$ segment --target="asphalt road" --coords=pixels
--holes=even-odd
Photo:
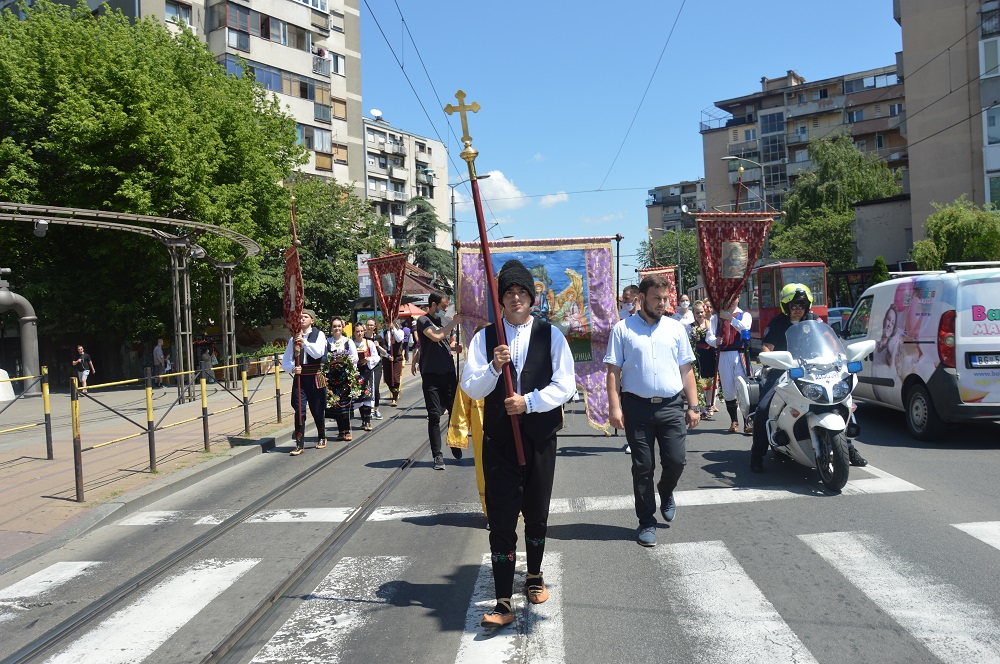
[[[302,585],[290,589],[226,662],[441,662],[446,661],[627,662],[1000,662],[1000,498],[995,490],[1000,424],[952,428],[945,443],[927,444],[909,440],[901,414],[861,405],[859,446],[872,467],[851,470],[851,482],[840,496],[824,492],[814,470],[768,459],[762,476],[748,473],[749,437],[725,433],[725,414],[699,427],[688,439],[688,466],[677,489],[678,518],[659,527],[657,548],[636,545],[629,457],[622,451],[623,437],[607,437],[586,425],[581,404],[569,404],[560,447],[544,570],[552,594],[547,604],[520,611],[516,625],[487,635],[475,624],[492,596],[486,523],[479,509],[472,459],[448,460],[446,471],[433,471],[427,451]],[[427,439],[421,403],[413,409],[393,411],[357,446],[248,522],[238,525],[59,647],[50,662],[199,662],[262,601]],[[338,451],[339,446],[293,458],[280,449],[227,471],[0,577],[0,657],[6,657],[281,484]]]

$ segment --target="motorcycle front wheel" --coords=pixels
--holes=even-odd
[[[818,438],[820,455],[817,459],[817,468],[822,482],[830,491],[839,491],[847,484],[849,473],[849,461],[846,435],[842,432],[835,432],[819,427],[816,432]]]

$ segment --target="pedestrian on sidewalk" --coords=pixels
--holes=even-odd
[[[344,319],[335,316],[331,322],[331,333],[328,343],[328,364],[327,375],[329,392],[326,407],[326,417],[336,420],[338,425],[338,441],[352,441],[352,436],[350,419],[354,398],[360,395],[357,366],[358,350],[353,341],[344,334]]]
[[[670,289],[669,283],[663,275],[649,275],[640,282],[637,314],[623,319],[613,328],[604,362],[608,367],[607,382],[610,422],[613,427],[624,430],[631,449],[632,471],[636,514],[639,521],[637,543],[650,548],[656,544],[656,503],[653,483],[655,472],[654,445],[659,446],[662,469],[660,481],[656,485],[661,501],[661,514],[667,522],[674,520],[676,509],[673,493],[686,465],[686,429],[696,427],[700,421],[697,387],[692,366],[695,356],[685,329],[681,323],[665,315]]]
[[[516,556],[518,515],[523,513],[527,567],[526,594],[529,602],[536,604],[546,601],[549,595],[541,570],[556,458],[557,434],[564,424],[563,407],[577,389],[573,359],[566,337],[546,321],[530,315],[535,293],[532,274],[516,259],[505,263],[497,278],[507,345],[498,345],[497,326],[491,325],[475,335],[471,343],[461,386],[471,399],[484,399],[484,428],[483,459],[486,505],[490,530],[490,546],[496,597],[495,609],[483,616],[481,626],[500,627],[513,623],[511,604]],[[516,415],[526,464],[520,467],[515,448],[512,415]],[[508,398],[503,380],[499,381],[504,364],[510,364],[515,394]]]
[[[442,325],[441,314],[448,308],[449,298],[441,293],[432,293],[429,297],[428,313],[418,319],[418,334],[421,339],[419,360],[423,391],[428,419],[428,436],[436,470],[444,470],[444,465],[442,453],[441,418],[445,411],[449,412],[454,402],[457,380],[451,351],[460,352],[460,345],[450,336],[461,321],[461,315],[457,314],[446,325]],[[451,448],[454,458],[461,458],[463,451],[459,448]],[[414,371],[417,363],[415,359]]]
[[[162,338],[158,338],[153,349],[153,386],[158,388],[163,387],[162,374],[166,372],[166,361],[163,346],[164,342]]]
[[[79,383],[82,393],[87,394],[87,381],[89,376],[96,373],[91,356],[86,353],[82,345],[77,345],[77,357],[71,361],[77,373]]]
[[[312,324],[316,316],[311,310],[303,310],[300,316],[300,332],[289,339],[282,360],[282,368],[293,377],[291,404],[294,412],[294,431],[295,449],[289,454],[295,456],[300,455],[304,449],[305,408],[307,403],[317,429],[318,439],[316,449],[326,448],[325,420],[324,413],[326,402],[326,381],[321,371],[327,350],[327,341],[323,332]],[[296,366],[295,357],[297,343],[300,349],[299,360]]]
[[[354,403],[358,407],[362,422],[362,431],[372,431],[372,418],[375,401],[375,370],[381,360],[377,342],[366,337],[364,328],[356,326],[353,340],[357,350],[357,366],[361,381],[361,392]]]

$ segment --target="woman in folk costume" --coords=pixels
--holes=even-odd
[[[729,305],[711,317],[705,341],[710,345],[718,349],[718,371],[727,409],[731,419],[731,424],[728,431],[732,433],[739,430],[736,390],[737,376],[748,376],[743,356],[746,342],[742,338],[742,333],[751,329],[752,318],[750,314],[741,310],[735,298]],[[752,434],[752,422],[745,420],[743,433]]]
[[[400,321],[395,321],[386,329],[384,335],[388,350],[388,366],[390,370],[386,374],[386,379],[390,392],[390,406],[397,407],[399,397],[402,372],[405,356],[407,342],[404,333],[401,328]]]
[[[499,299],[503,306],[502,320],[508,345],[499,345],[496,325],[491,325],[474,336],[460,387],[473,399],[484,399],[484,430],[483,459],[496,604],[481,620],[482,627],[493,628],[511,624],[514,619],[511,606],[516,558],[518,513],[524,516],[527,578],[524,591],[530,603],[546,602],[549,594],[542,577],[541,569],[556,457],[556,435],[563,425],[563,404],[570,399],[576,388],[573,359],[568,343],[559,330],[530,314],[535,294],[533,276],[518,260],[509,260],[502,268],[497,278]],[[504,382],[499,380],[504,365],[510,363],[515,395],[507,398]],[[526,464],[520,467],[515,449],[514,421],[519,428]]]
[[[326,442],[324,408],[326,400],[326,382],[322,373],[322,365],[326,355],[327,341],[323,332],[312,325],[316,314],[309,310],[303,310],[300,316],[300,332],[289,339],[282,360],[282,368],[294,377],[291,401],[294,413],[294,431],[295,449],[289,453],[293,456],[300,455],[304,449],[305,408],[307,404],[316,425],[318,437],[316,449],[326,448]],[[299,351],[298,363],[295,357],[296,347]]]
[[[354,398],[360,393],[356,363],[357,357],[357,349],[353,341],[344,334],[344,320],[336,316],[331,323],[331,335],[328,341],[328,357],[326,370],[328,382],[328,392],[326,412],[327,417],[336,420],[338,425],[338,440],[352,441],[350,418]]]
[[[364,336],[364,327],[356,326],[354,337],[354,342],[357,348],[357,366],[361,381],[361,392],[355,399],[355,405],[359,406],[359,411],[362,421],[362,430],[367,431],[372,431],[372,411],[375,405],[374,388],[374,368],[381,360],[378,348],[374,341]]]

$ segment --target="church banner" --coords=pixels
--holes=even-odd
[[[699,212],[696,217],[702,276],[708,294],[714,308],[719,311],[732,303],[746,284],[755,263],[760,256],[773,219],[771,215],[758,212]]]
[[[407,258],[405,253],[385,255],[381,257],[367,260],[367,265],[370,271],[372,284],[383,313],[383,320],[392,321],[396,319],[403,292],[403,281]]]
[[[539,240],[501,240],[490,244],[493,267],[497,274],[507,261],[514,259],[521,261],[534,277],[535,297],[532,315],[548,321],[567,338],[574,360],[578,387],[585,396],[588,421],[596,428],[607,431],[609,427],[604,358],[611,329],[618,320],[612,260],[612,237]],[[478,242],[459,244],[460,271],[456,304],[467,340],[479,325],[491,322],[484,263]]]
[[[668,282],[669,291],[667,309],[671,312],[677,312],[678,302],[676,280],[676,266],[667,266],[665,267],[643,268],[639,269],[640,284],[643,278],[656,274],[662,274]]]

